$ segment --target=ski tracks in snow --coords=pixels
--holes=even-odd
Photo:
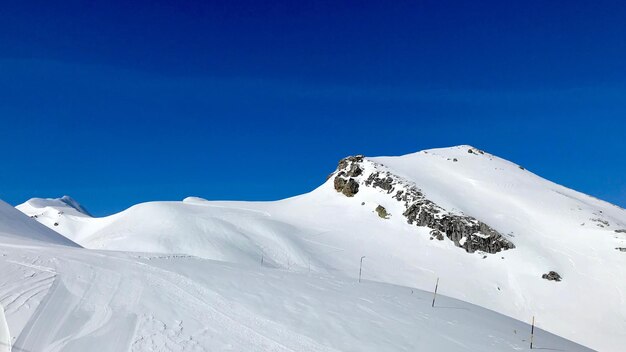
[[[244,351],[303,352],[338,352],[282,325],[262,317],[186,276],[139,261],[122,257],[108,257],[116,262],[115,266],[105,268],[96,260],[86,262],[65,257],[64,262],[53,264],[56,268],[39,265],[38,258],[30,263],[18,262],[12,263],[48,275],[31,285],[29,289],[14,297],[6,297],[9,306],[26,296],[41,294],[47,291],[14,343],[15,351],[60,352],[85,351],[88,346],[101,346],[107,351],[129,350],[134,351],[156,350],[161,351],[200,351],[221,350]],[[182,314],[171,314],[174,305],[176,311],[185,310],[186,322],[174,319]],[[104,255],[93,253],[94,259]],[[153,291],[147,296],[143,295],[144,291]],[[145,298],[157,296],[157,300]]]
[[[188,305],[184,308],[194,312],[197,320],[209,325],[195,335],[189,337],[201,342],[205,338],[214,338],[210,332],[214,331],[230,342],[226,345],[214,346],[215,341],[211,340],[204,341],[207,345],[224,349],[240,351],[308,352],[337,352],[337,350],[321,345],[310,338],[294,332],[286,327],[269,320],[261,318],[235,302],[226,299],[216,292],[212,291],[184,276],[167,270],[149,266],[151,273],[148,278],[157,287],[162,287],[171,300]],[[146,332],[139,326],[133,347],[133,351],[140,351],[153,346],[145,345],[152,340],[146,336]],[[192,350],[199,350],[196,344]],[[186,349],[167,349],[174,351]],[[187,298],[182,301],[181,297]]]
[[[78,262],[72,261],[71,266],[74,272],[64,275],[77,275],[73,285],[68,286],[63,278],[64,274],[57,274],[47,294],[19,336],[14,346],[17,350],[49,352],[68,351],[80,351],[84,349],[78,341],[87,337],[91,343],[97,343],[98,338],[107,338],[106,331],[95,333],[107,326],[113,314],[111,303],[119,293],[121,274],[115,271],[93,266]],[[56,272],[51,268],[38,268],[45,271]],[[108,328],[118,329],[123,327],[108,326]]]

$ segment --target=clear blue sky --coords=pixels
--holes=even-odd
[[[398,155],[434,147],[470,144],[518,163],[551,180],[626,207],[626,5],[620,1],[343,1],[107,1],[6,1],[0,15],[0,198],[17,205],[31,197],[72,196],[97,215],[113,213],[139,202],[154,200],[178,200],[190,195],[213,199],[271,200],[307,192],[323,182],[340,157],[352,154]]]

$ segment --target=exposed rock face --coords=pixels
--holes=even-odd
[[[378,205],[375,210],[377,212],[378,216],[384,219],[388,219],[389,218],[389,214],[387,213],[386,208],[380,205]]]
[[[387,191],[387,193],[391,193],[393,190],[393,178],[389,176],[383,176],[381,177],[379,172],[375,172],[370,174],[365,183],[368,186],[381,189]]]
[[[626,247],[616,247],[615,249],[620,251],[621,252],[626,252]]]
[[[626,233],[626,229],[618,229],[614,231],[617,233]]]
[[[542,278],[551,281],[556,281],[558,282],[562,280],[561,276],[556,272],[554,271],[550,271],[549,273],[545,274],[542,275]]]
[[[408,220],[410,224],[414,223],[418,226],[425,226],[444,234],[458,246],[466,249],[466,251],[471,253],[480,250],[489,253],[496,253],[502,250],[515,248],[513,244],[496,231],[486,224],[471,217],[451,214],[447,213],[441,208],[427,199],[423,199],[412,203],[403,214]]]
[[[405,208],[403,215],[408,223],[430,228],[432,237],[443,241],[444,236],[453,241],[456,246],[463,248],[468,252],[483,251],[489,253],[494,253],[504,250],[515,248],[514,244],[488,225],[472,217],[450,213],[425,197],[419,188],[404,179],[385,170],[384,166],[376,164],[366,159],[360,155],[345,158],[341,160],[335,173],[334,186],[337,191],[349,197],[354,196],[359,190],[359,185],[376,189],[387,194],[392,198],[404,204]],[[468,152],[479,154],[480,150],[471,150]],[[381,213],[378,207],[376,210],[382,218]]]
[[[484,154],[484,151],[480,150],[481,149],[473,148],[473,147],[468,149],[468,153],[473,154]]]
[[[360,168],[359,163],[363,162],[364,156],[362,155],[358,155],[354,156],[350,156],[341,160],[338,166],[338,170],[343,170],[345,175],[349,177],[356,177],[361,175],[363,170]]]
[[[443,234],[438,230],[432,230],[431,229],[430,234],[432,237],[432,238],[436,238],[438,240],[443,240],[444,238]]]
[[[360,176],[364,170],[358,165],[363,159],[363,155],[358,155],[342,159],[339,164],[338,169],[339,171],[335,177],[334,182],[334,188],[338,191],[349,197],[351,197],[358,193],[359,187],[359,183],[353,178]]]
[[[337,191],[340,192],[349,197],[351,197],[358,193],[359,185],[353,178],[345,179],[336,177],[334,181],[334,186]]]

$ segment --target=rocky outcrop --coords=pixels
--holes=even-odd
[[[368,178],[365,180],[365,184],[368,186],[381,189],[390,194],[393,190],[393,183],[394,181],[392,177],[388,176],[380,176],[380,172],[375,172],[370,174]]]
[[[542,275],[542,278],[551,281],[556,281],[558,282],[562,280],[561,276],[556,272],[554,271],[550,271],[549,273],[545,274]]]
[[[443,240],[445,236],[457,246],[463,248],[468,252],[482,251],[489,253],[496,253],[500,251],[515,248],[514,244],[488,225],[472,217],[451,213],[426,198],[418,187],[402,178],[389,172],[382,166],[365,159],[362,155],[358,155],[345,158],[340,161],[337,170],[334,174],[334,186],[337,191],[349,197],[354,196],[359,190],[359,185],[376,189],[389,195],[393,199],[404,204],[405,208],[403,215],[409,224],[431,228],[431,237]],[[478,154],[483,151],[470,149],[469,152]],[[377,212],[381,217],[378,207]]]
[[[337,192],[341,192],[348,197],[351,197],[358,193],[359,187],[359,183],[354,179],[362,174],[363,170],[358,164],[363,161],[363,155],[358,155],[342,159],[339,164],[338,169],[339,171],[336,175],[334,181],[334,187]]]
[[[334,186],[337,191],[342,193],[348,197],[351,197],[358,193],[359,188],[359,184],[354,179],[350,178],[346,180],[342,178],[336,177],[334,181]]]
[[[439,240],[443,240],[444,238],[444,237],[441,231],[437,230],[432,230],[430,231],[431,239],[437,238],[435,239]]]
[[[389,218],[389,214],[387,213],[386,208],[380,205],[378,205],[375,210],[380,218],[387,219]]]
[[[468,153],[473,154],[484,154],[486,153],[482,150],[472,147],[471,146],[468,150]]]
[[[355,155],[357,156],[352,156],[342,159],[339,163],[338,168],[345,176],[350,177],[357,177],[361,175],[363,171],[359,164],[363,161],[364,157],[363,155]]]

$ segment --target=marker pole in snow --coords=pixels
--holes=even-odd
[[[530,349],[533,349],[533,344],[534,330],[534,326],[535,318],[533,315],[532,320],[531,328],[530,345]]]
[[[365,257],[366,256],[362,256],[360,260],[359,278],[359,283],[361,282],[362,266],[363,260]]]
[[[264,256],[262,253],[261,261],[261,265],[263,265],[264,261]]]
[[[437,293],[439,278],[437,278],[436,285],[435,287],[433,299],[431,307],[434,307],[436,297]]]

